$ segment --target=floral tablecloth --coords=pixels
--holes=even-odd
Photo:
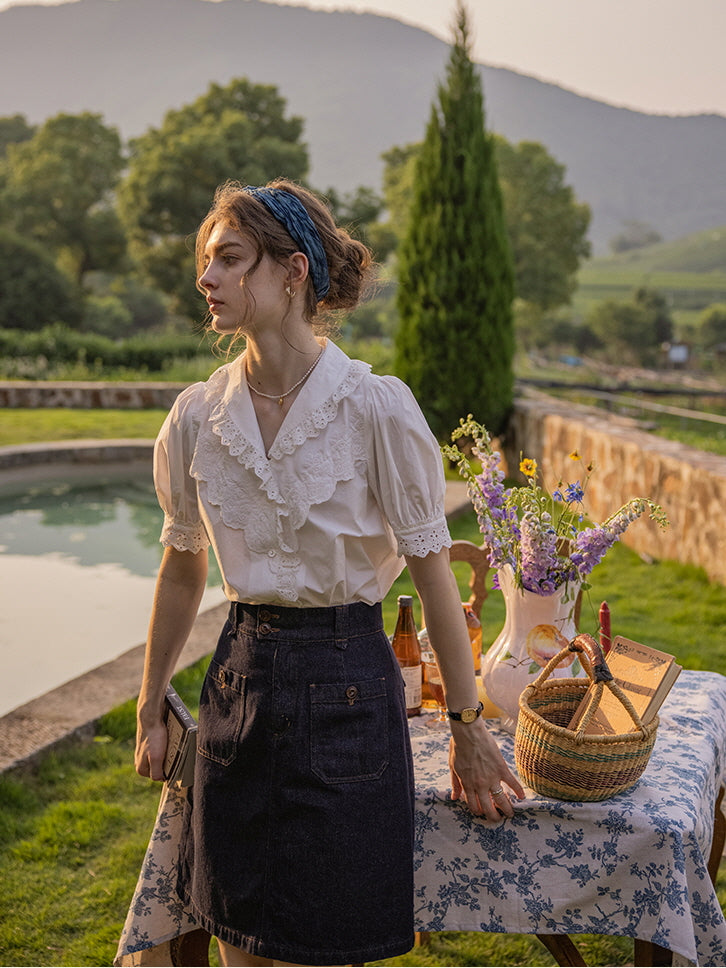
[[[542,934],[605,934],[631,936],[663,945],[696,965],[726,965],[726,923],[707,871],[717,793],[724,781],[724,747],[726,743],[726,678],[714,673],[683,671],[662,709],[657,741],[647,769],[636,786],[617,797],[597,803],[565,803],[531,795],[519,805],[514,819],[494,823],[475,818],[449,798],[448,732],[427,729],[424,718],[410,722],[416,772],[417,816],[415,907],[418,931],[456,930]],[[164,788],[157,819],[118,950],[115,965],[166,964],[164,944],[196,926],[173,890],[184,794]],[[503,753],[513,767],[513,737],[492,728]]]
[[[548,934],[604,934],[630,936],[658,943],[698,965],[726,965],[726,924],[706,868],[710,850],[716,797],[724,779],[724,746],[726,742],[726,678],[717,674],[683,671],[662,709],[656,744],[645,773],[632,790],[600,803],[567,803],[530,795],[518,808],[514,819],[495,823],[479,820],[448,798],[447,735],[427,729],[422,720],[411,727],[416,772],[417,822],[415,907],[418,931],[454,930]],[[513,767],[513,737],[493,729],[501,750]]]

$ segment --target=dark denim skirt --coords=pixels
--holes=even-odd
[[[302,609],[233,603],[202,688],[195,783],[190,792],[179,887],[203,928],[224,941],[260,956],[310,965],[334,965],[380,960],[401,954],[413,947],[413,772],[401,673],[382,626],[381,607],[357,603],[339,607]]]

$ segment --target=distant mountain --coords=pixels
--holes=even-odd
[[[96,111],[129,138],[159,124],[166,110],[192,101],[214,81],[224,84],[237,75],[278,86],[292,113],[303,117],[311,159],[311,182],[321,190],[332,186],[344,192],[363,184],[380,191],[381,153],[392,147],[421,139],[448,54],[447,45],[425,31],[379,15],[325,12],[252,0],[80,0],[56,6],[15,6],[0,13],[0,115],[22,113],[35,124],[59,112]],[[541,141],[567,169],[567,180],[594,211],[590,238],[601,253],[626,219],[650,223],[666,240],[726,223],[726,118],[714,115],[672,117],[649,115],[605,104],[508,70],[481,66],[489,126],[512,141]]]

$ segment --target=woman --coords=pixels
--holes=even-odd
[[[137,771],[160,781],[166,740],[162,717],[164,691],[194,620],[205,584],[208,542],[212,542],[231,607],[201,692],[196,780],[190,794],[178,888],[202,926],[218,938],[223,964],[341,964],[391,958],[413,945],[413,782],[402,680],[382,626],[380,603],[406,561],[421,599],[452,715],[452,796],[492,820],[514,813],[503,783],[519,797],[524,794],[480,718],[468,633],[448,558],[450,540],[444,514],[444,484],[438,448],[410,391],[394,377],[374,377],[367,365],[350,359],[313,329],[318,312],[355,307],[372,263],[367,249],[338,228],[316,196],[283,179],[263,188],[223,185],[197,236],[198,287],[206,295],[214,331],[245,338],[244,353],[180,395],[160,432],[155,453],[155,482],[166,519],[161,541],[166,547],[157,583],[138,710]]]

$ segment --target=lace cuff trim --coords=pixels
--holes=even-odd
[[[452,541],[446,520],[420,526],[416,530],[396,533],[399,555],[407,556],[424,557],[431,552],[439,552],[445,547],[451,547]]]
[[[210,543],[204,525],[184,525],[166,516],[160,538],[160,543],[165,547],[173,547],[179,551],[189,551],[196,553],[207,548]]]

